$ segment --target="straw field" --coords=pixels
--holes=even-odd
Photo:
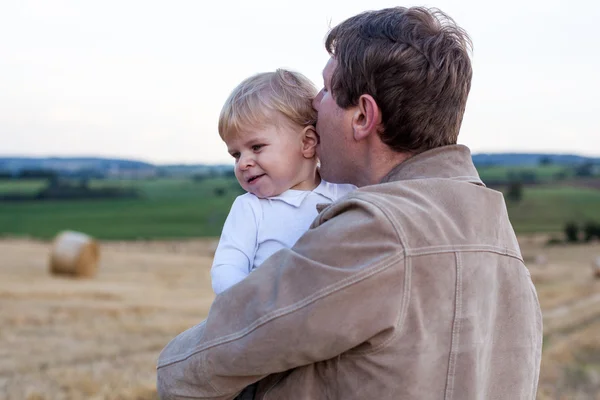
[[[209,278],[209,267],[214,245],[212,241],[121,243],[102,243],[100,267],[94,279],[80,279],[53,276],[49,273],[48,262],[51,246],[50,242],[5,239],[0,242],[0,381],[0,399],[13,400],[88,399],[139,400],[155,399],[155,365],[158,353],[173,336],[204,318],[213,299]]]
[[[0,399],[13,400],[87,399],[98,400],[156,400],[155,383],[155,364],[159,352],[173,336],[204,318],[213,299],[209,278],[209,268],[215,243],[212,239],[165,242],[101,242],[101,257],[97,275],[91,279],[79,279],[51,275],[47,269],[51,242],[22,239],[2,239],[0,246]],[[545,343],[539,394],[539,400],[570,399],[600,399],[600,280],[592,280],[592,260],[600,254],[600,245],[543,247],[546,237],[531,236],[520,240],[544,309]]]

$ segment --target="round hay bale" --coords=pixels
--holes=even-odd
[[[91,277],[95,275],[97,270],[99,255],[99,248],[97,242],[92,238],[84,233],[72,231],[63,231],[56,236],[53,243],[50,256],[50,274],[67,275],[77,277]]]

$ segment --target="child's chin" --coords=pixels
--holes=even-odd
[[[282,193],[274,193],[256,192],[250,192],[259,198],[263,199],[277,196]]]
[[[249,192],[257,197],[262,199],[265,198],[269,197],[270,196],[261,192],[253,191],[249,191]]]

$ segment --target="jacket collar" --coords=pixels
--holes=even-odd
[[[468,147],[461,145],[447,145],[420,153],[410,158],[396,166],[382,179],[381,183],[385,183],[403,180],[435,178],[441,178],[467,182],[482,186],[486,186],[481,180],[477,171],[473,163],[471,153]]]

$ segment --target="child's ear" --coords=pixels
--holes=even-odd
[[[307,126],[303,129],[302,134],[302,153],[305,158],[312,158],[316,156],[316,147],[318,143],[319,139],[314,126],[310,125],[312,126]]]

